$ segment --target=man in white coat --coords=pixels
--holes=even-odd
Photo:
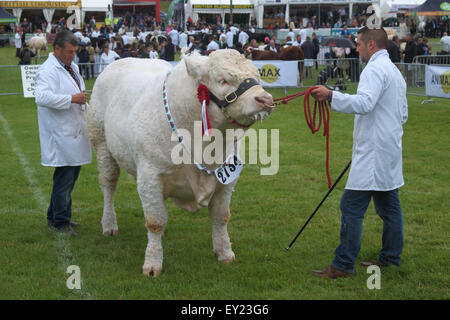
[[[377,260],[359,263],[363,266],[377,265],[384,266],[391,264],[399,266],[401,262],[400,257],[403,246],[403,218],[397,189],[404,185],[402,170],[402,145],[403,125],[408,117],[408,108],[406,96],[406,83],[397,67],[391,61],[386,48],[388,43],[387,35],[384,29],[369,29],[365,27],[358,31],[357,47],[361,60],[367,64],[360,76],[357,94],[351,95],[329,90],[324,86],[312,91],[313,97],[320,101],[329,100],[332,110],[355,115],[353,137],[353,149],[351,169],[340,205],[341,219],[340,244],[335,251],[335,258],[330,266],[322,270],[312,271],[315,276],[336,278],[354,274],[354,265],[360,250],[364,215],[371,200],[373,198],[376,211],[383,221],[382,247]]]
[[[72,226],[78,224],[71,221],[71,194],[82,166],[91,162],[91,147],[87,133],[85,112],[87,96],[83,79],[76,64],[72,62],[77,52],[78,40],[71,31],[61,31],[56,36],[54,42],[54,53],[50,53],[48,58],[38,70],[35,82],[35,99],[38,110],[38,119],[42,165],[46,166],[55,167],[53,178],[53,186],[50,203],[47,214],[47,224],[59,231],[77,235]]]
[[[243,28],[241,26],[240,31],[238,38],[238,42],[241,43],[241,44],[243,48],[246,44],[249,37],[249,35],[245,32]]]
[[[234,34],[228,27],[227,29],[226,36],[226,40],[228,48],[230,48],[230,49],[234,47]]]
[[[22,32],[24,32],[20,29],[19,28],[16,32],[14,40],[16,51],[16,57],[20,57],[20,53],[22,46]]]

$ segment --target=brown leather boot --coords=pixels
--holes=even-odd
[[[341,277],[347,277],[353,275],[352,273],[349,273],[341,271],[335,268],[330,265],[331,266],[329,266],[322,270],[314,270],[313,269],[312,274],[319,277],[327,277],[333,279],[335,279]]]

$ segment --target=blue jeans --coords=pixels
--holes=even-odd
[[[378,259],[379,263],[383,265],[393,264],[399,266],[401,262],[400,257],[403,247],[403,223],[402,212],[398,195],[398,189],[387,191],[358,191],[346,189],[342,195],[340,204],[341,216],[340,244],[335,251],[335,258],[331,265],[335,268],[345,272],[353,273],[356,259],[360,250],[364,215],[370,202],[371,198],[373,198],[376,211],[383,221],[382,246]]]
[[[70,223],[72,214],[71,209],[72,203],[71,194],[80,171],[81,166],[66,166],[64,167],[56,167],[53,176],[53,186],[50,204],[48,208],[47,217],[48,223],[53,225],[57,228]]]

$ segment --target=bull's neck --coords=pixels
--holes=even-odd
[[[235,142],[241,138],[244,134],[239,134],[237,139],[233,138],[227,139],[226,129],[234,128],[225,117],[217,106],[210,106],[208,110],[211,128],[214,129],[213,135],[210,139],[202,137],[202,107],[197,96],[197,85],[186,72],[176,72],[180,69],[173,71],[169,77],[167,83],[168,100],[171,114],[176,125],[180,133],[188,131],[191,138],[191,146],[193,147],[194,140],[199,141],[199,136],[203,138],[202,146],[203,150],[213,142],[217,143],[215,135],[219,135],[218,129],[222,138],[223,162],[230,153],[234,151]]]

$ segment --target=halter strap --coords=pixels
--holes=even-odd
[[[237,98],[243,94],[246,91],[252,87],[256,85],[260,85],[258,81],[252,78],[247,78],[240,84],[236,91],[234,91],[226,95],[223,100],[221,100],[214,95],[210,90],[210,94],[211,100],[215,103],[222,109],[226,107],[237,100]]]

